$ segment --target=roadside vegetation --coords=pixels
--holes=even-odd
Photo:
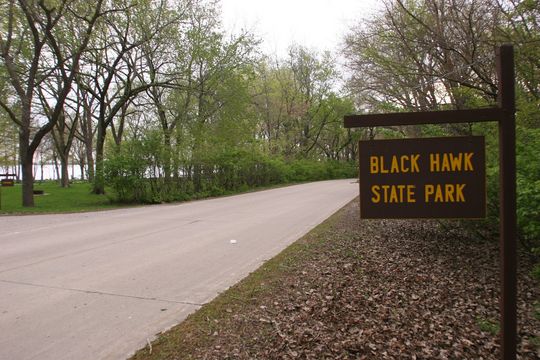
[[[223,171],[212,173],[202,179],[200,191],[196,191],[188,179],[179,179],[173,183],[166,183],[160,178],[146,178],[140,175],[141,167],[132,162],[133,168],[121,163],[122,158],[114,158],[115,167],[107,171],[124,172],[123,176],[113,177],[105,194],[98,195],[91,193],[92,185],[84,181],[72,181],[69,187],[60,187],[56,181],[42,181],[35,184],[34,191],[40,195],[35,195],[35,203],[33,207],[25,207],[20,203],[22,188],[18,183],[11,187],[0,187],[0,214],[36,214],[81,212],[107,210],[131,206],[195,200],[261,190],[304,182],[356,177],[356,164],[343,164],[336,162],[297,161],[292,163],[285,163],[277,160],[271,161],[246,162],[238,164],[238,157],[233,160],[236,167],[228,168],[221,163],[219,169],[228,169],[225,177]]]
[[[207,158],[200,168],[200,175],[196,178],[188,176],[183,176],[168,180],[154,173],[149,177],[145,176],[148,168],[158,169],[157,162],[148,162],[143,159],[146,155],[138,150],[145,145],[144,140],[130,142],[107,160],[105,168],[106,180],[111,185],[113,200],[118,203],[157,203],[204,198],[212,196],[228,195],[264,187],[311,181],[357,177],[356,163],[350,162],[301,160],[287,161],[262,155],[237,151],[226,153],[214,158]],[[155,155],[152,159],[160,159],[160,145],[151,148]],[[184,170],[189,173],[189,169]]]

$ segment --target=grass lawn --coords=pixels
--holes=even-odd
[[[35,207],[31,208],[26,208],[22,207],[22,188],[21,184],[16,184],[12,187],[0,187],[0,215],[5,214],[31,214],[62,213],[106,210],[130,206],[134,206],[134,204],[125,204],[113,201],[113,192],[110,188],[105,191],[110,195],[97,195],[91,194],[91,184],[86,182],[76,182],[71,184],[70,188],[61,188],[56,181],[46,181],[44,182],[36,182],[34,186],[34,190],[44,190],[44,195],[34,195]],[[217,197],[230,196],[242,193],[260,191],[288,186],[292,184],[280,184],[250,189],[245,189],[220,195]],[[213,197],[209,193],[203,194],[192,194],[191,197],[185,199],[185,201],[202,199]]]
[[[97,195],[91,194],[91,184],[83,182],[73,183],[70,188],[61,188],[58,183],[52,182],[35,183],[34,190],[44,190],[44,195],[34,195],[35,207],[31,208],[26,208],[22,207],[22,187],[19,183],[12,187],[0,187],[0,214],[19,214],[42,213],[60,213],[90,211],[112,209],[120,207],[120,205],[111,203],[110,199],[105,195]]]

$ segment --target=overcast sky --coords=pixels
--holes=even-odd
[[[380,1],[374,0],[222,0],[223,20],[225,29],[231,31],[238,31],[243,28],[249,29],[263,39],[262,49],[269,54],[276,54],[280,57],[284,56],[288,47],[294,43],[320,50],[336,50],[341,44],[343,36],[352,25],[356,24],[363,18],[368,18],[380,5]]]

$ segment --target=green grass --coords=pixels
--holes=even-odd
[[[477,318],[476,320],[479,327],[481,331],[488,333],[494,336],[498,334],[500,330],[500,326],[498,322],[496,321],[491,320],[483,318]]]
[[[91,184],[84,182],[73,183],[69,188],[61,188],[58,183],[52,182],[35,183],[34,190],[43,190],[45,195],[34,195],[35,207],[31,208],[24,208],[22,205],[22,188],[20,184],[10,187],[0,187],[0,214],[23,214],[46,213],[59,213],[78,212],[113,209],[120,207],[120,205],[112,203],[106,195],[97,195],[91,194]]]
[[[20,184],[16,184],[12,187],[0,187],[0,215],[5,214],[31,214],[64,213],[106,210],[131,206],[140,206],[144,204],[130,203],[127,204],[115,201],[114,191],[110,188],[106,188],[107,195],[95,195],[91,193],[91,184],[86,182],[73,182],[69,188],[61,188],[56,181],[46,181],[34,183],[34,190],[43,190],[45,195],[34,195],[35,206],[32,208],[26,208],[22,206],[22,188]],[[198,194],[184,200],[186,201],[217,197],[231,196],[243,193],[262,191],[289,186],[294,184],[279,184],[262,187],[246,189],[217,196]]]
[[[540,280],[540,263],[539,263],[535,265],[532,271],[532,275],[536,280]]]
[[[540,320],[540,301],[535,301],[534,304],[534,317],[538,320]]]

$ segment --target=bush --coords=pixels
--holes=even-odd
[[[516,162],[517,171],[517,202],[516,206],[518,229],[518,239],[525,250],[540,257],[540,163],[537,158],[540,151],[540,129],[527,129],[517,126],[517,134]],[[495,132],[490,132],[486,135],[487,143],[487,149],[486,154],[488,158],[486,167],[487,187],[487,208],[488,212],[486,222],[468,222],[468,226],[475,229],[477,233],[482,233],[488,238],[497,238],[499,229],[499,192],[505,190],[500,188],[499,177],[498,150],[498,139]]]
[[[517,135],[519,140],[517,144],[517,211],[520,240],[525,247],[537,255],[540,255],[540,162],[537,155],[540,154],[540,129],[525,129],[517,127]]]
[[[150,135],[140,140],[125,141],[121,147],[109,151],[105,166],[106,179],[114,192],[116,201],[124,203],[159,203],[217,196],[246,191],[250,189],[281,184],[331,179],[353,177],[357,176],[356,164],[333,161],[297,160],[287,161],[278,157],[270,157],[260,153],[234,149],[205,157],[196,164],[183,164],[182,171],[176,170],[176,175],[167,180],[163,176],[163,164],[172,162],[164,161],[166,154],[162,149],[160,136],[154,136]]]
[[[160,138],[151,132],[147,137],[141,140],[135,140],[125,141],[121,147],[114,147],[109,153],[104,165],[105,179],[115,193],[117,202],[128,203],[157,203],[162,202],[169,189],[164,185],[162,180],[157,177],[157,169],[161,164],[161,145]]]

